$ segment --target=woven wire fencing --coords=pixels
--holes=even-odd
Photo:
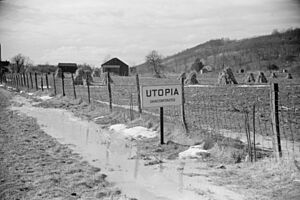
[[[275,151],[274,146],[277,143],[274,140],[274,125],[271,116],[272,110],[270,94],[270,84],[263,85],[248,85],[226,86],[206,85],[184,86],[185,98],[184,108],[188,134],[197,134],[201,137],[213,137],[238,139],[249,145],[250,144],[252,149],[255,143],[255,148],[271,152]],[[104,108],[109,110],[110,97],[108,91],[108,85],[103,83],[102,78],[94,78],[91,85],[73,85],[70,73],[65,75],[64,81],[60,78],[55,77],[51,74],[48,74],[48,88],[45,84],[46,79],[45,74],[37,74],[37,78],[32,74],[33,85],[28,77],[28,82],[23,76],[16,74],[8,74],[7,79],[7,85],[14,86],[29,91],[34,91],[43,89],[59,95],[63,94],[63,82],[66,96],[73,98],[80,98],[87,102],[105,105]],[[279,86],[278,97],[279,134],[280,138],[281,150],[284,157],[292,158],[299,157],[300,153],[300,85],[292,84],[283,84]],[[117,107],[127,110],[131,116],[133,112],[137,113],[138,109],[138,91],[135,77],[117,77],[112,77],[114,81],[111,85],[111,101],[113,109]],[[182,125],[182,111],[180,106],[170,106],[164,108],[164,114],[166,121],[175,125]],[[142,77],[140,80],[140,85],[179,84],[180,80],[167,79],[160,83],[157,79]],[[158,118],[159,114],[159,108],[151,108],[147,109],[143,109],[143,113]]]

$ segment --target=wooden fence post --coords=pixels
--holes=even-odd
[[[188,134],[188,129],[186,121],[185,112],[185,98],[184,93],[185,95],[184,90],[184,77],[181,77],[181,81],[182,95],[182,99],[181,112],[182,122],[185,130]]]
[[[65,92],[64,81],[64,73],[62,70],[61,74],[62,86],[62,95],[65,96]]]
[[[279,90],[278,83],[271,83],[270,93],[270,97],[271,103],[270,101],[271,109],[271,118],[272,122],[273,138],[273,147],[275,155],[275,159],[276,158],[278,162],[279,160],[282,156],[281,144],[280,135],[279,121],[278,104],[278,96]]]
[[[88,92],[88,102],[91,103],[90,98],[90,92],[89,81],[89,77],[87,73],[86,75],[86,81]]]
[[[24,71],[22,75],[23,76],[24,86],[24,87],[28,85],[26,85],[26,79]]]
[[[53,81],[54,93],[56,96],[57,93],[56,88],[55,75],[53,72],[52,76],[53,74]]]
[[[142,113],[141,102],[140,92],[140,88],[139,77],[137,73],[136,75],[136,80],[137,90],[138,100],[137,98],[138,102],[138,109],[139,113]]]
[[[109,95],[109,107],[111,113],[112,111],[112,96],[111,85],[111,81],[110,74],[111,73],[107,72],[107,83]]]
[[[31,89],[33,89],[33,81],[31,72],[29,73],[31,85]]]
[[[22,74],[21,73],[17,73],[19,74],[17,75],[19,80],[19,86],[22,87],[23,85],[23,81]]]
[[[41,86],[41,90],[44,91],[43,84],[43,74],[42,73],[40,78],[41,80],[41,84],[40,82]]]
[[[28,72],[26,75],[27,85],[28,90],[30,87],[29,83]]]
[[[37,73],[35,73],[35,82],[36,90],[38,90],[38,84],[37,77]]]
[[[74,80],[73,73],[71,73],[72,82],[73,88],[73,92],[75,100],[77,98],[76,94],[76,90]]]
[[[17,89],[19,89],[19,81],[18,76],[19,75],[15,74],[16,86]]]
[[[249,114],[247,110],[245,113],[245,130],[247,139],[248,147],[248,155],[250,159],[251,163],[253,161],[252,150],[251,138],[250,129],[249,118]]]
[[[47,90],[49,90],[49,85],[47,73],[45,74],[46,84]]]
[[[256,137],[255,133],[256,135],[255,119],[255,104],[253,104],[253,148],[254,158],[254,162],[258,161],[257,160],[256,150],[256,146],[255,141],[256,143],[256,138],[254,137]]]

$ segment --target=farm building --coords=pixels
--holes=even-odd
[[[129,66],[119,59],[118,58],[114,58],[106,62],[101,65],[103,74],[104,73],[107,72],[113,73],[120,76],[128,76],[129,74]]]
[[[75,63],[60,63],[58,64],[58,68],[59,68],[63,71],[61,72],[68,73],[75,73],[77,69],[77,64]]]
[[[5,72],[9,72],[8,65],[9,67],[10,62],[8,61],[0,61],[0,71],[4,73]]]

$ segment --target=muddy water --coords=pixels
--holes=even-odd
[[[174,161],[152,166],[144,166],[144,161],[137,158],[138,150],[127,142],[120,134],[110,132],[100,128],[96,123],[81,120],[68,111],[56,109],[46,109],[33,107],[24,99],[19,99],[16,100],[25,104],[20,107],[13,107],[12,109],[17,110],[29,116],[36,118],[38,123],[46,133],[56,138],[60,142],[64,144],[69,144],[70,148],[79,154],[91,164],[101,168],[103,173],[108,174],[108,180],[115,183],[122,191],[122,192],[128,196],[137,198],[141,200],[166,199],[179,200],[224,199],[243,199],[243,197],[226,189],[210,184],[209,179],[206,174],[199,173],[200,170],[195,171],[199,163],[192,161],[188,162]]]

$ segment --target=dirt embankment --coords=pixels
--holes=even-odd
[[[0,88],[0,199],[128,199],[117,189],[105,180],[106,175],[101,173],[101,169],[93,167],[86,162],[82,161],[79,155],[74,153],[65,145],[60,144],[41,130],[34,119],[17,113],[8,109],[10,104],[9,100],[12,94]]]

